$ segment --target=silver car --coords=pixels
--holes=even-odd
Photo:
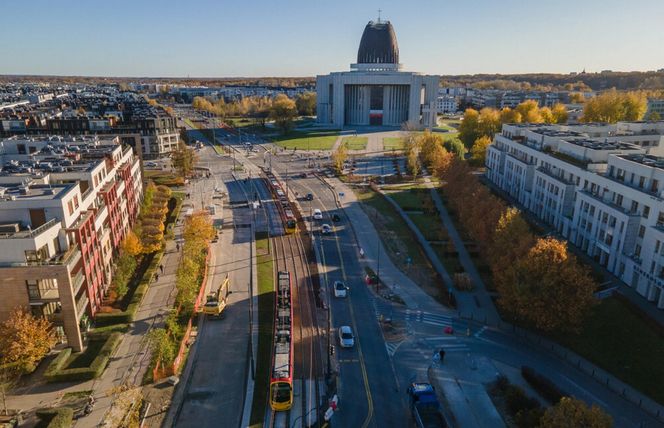
[[[354,336],[352,330],[350,326],[341,326],[338,330],[339,340],[340,346],[344,348],[352,348],[354,345]]]

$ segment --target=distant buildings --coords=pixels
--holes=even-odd
[[[442,114],[451,114],[456,113],[459,109],[459,105],[456,97],[451,95],[439,95],[436,100],[436,109],[437,113]]]
[[[664,99],[659,99],[649,98],[647,102],[647,111],[645,115],[646,118],[650,116],[651,114],[656,113],[660,119],[664,119]]]
[[[391,23],[379,20],[366,25],[358,50],[357,63],[351,65],[351,72],[335,72],[328,75],[317,76],[316,82],[317,100],[317,122],[339,128],[356,126],[399,127],[406,122],[416,128],[430,128],[436,126],[436,115],[439,80],[439,76],[423,75],[418,73],[401,71],[398,46],[395,33]]]
[[[52,88],[10,85],[5,87],[0,87],[0,103],[5,103],[0,108],[0,136],[23,135],[27,136],[48,135],[74,136],[81,135],[119,135],[122,142],[135,148],[142,157],[147,159],[161,157],[169,154],[179,143],[179,131],[177,127],[177,120],[160,107],[148,104],[144,97],[132,92],[120,92],[114,87],[95,87],[79,86]]]
[[[656,122],[624,122],[612,125],[591,123],[572,126],[552,125],[504,125],[487,150],[486,165],[486,177],[541,220],[546,223],[659,308],[664,308],[664,174],[664,121]]]
[[[140,163],[131,148],[120,144],[120,138],[92,136],[72,138],[39,136],[35,137],[17,136],[0,140],[0,275],[3,279],[0,289],[0,321],[5,319],[16,306],[29,308],[33,314],[45,317],[54,323],[59,334],[77,352],[83,347],[81,331],[96,314],[111,283],[113,260],[121,241],[137,217],[142,195],[142,181]]]

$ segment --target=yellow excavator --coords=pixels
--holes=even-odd
[[[207,296],[205,304],[202,308],[202,312],[205,314],[219,317],[225,308],[227,303],[227,299],[229,292],[229,288],[230,282],[228,273],[225,278],[222,282],[219,287],[215,292],[211,293]]]

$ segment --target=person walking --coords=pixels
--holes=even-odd
[[[164,269],[164,268],[163,264],[160,264],[160,271],[163,275]]]

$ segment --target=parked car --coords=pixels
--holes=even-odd
[[[350,326],[341,326],[338,331],[339,339],[340,346],[344,348],[352,348],[354,345],[354,336],[352,330]]]
[[[343,298],[347,297],[347,295],[348,287],[341,281],[335,281],[333,286],[334,290],[334,295],[339,298]]]
[[[317,220],[321,220],[323,219],[323,215],[321,210],[319,209],[314,209],[313,212],[313,219]]]
[[[146,161],[145,166],[150,168],[154,168],[158,167],[158,164],[155,162],[147,162]]]
[[[321,228],[322,235],[323,234],[330,234],[332,233],[332,229],[330,225],[326,224],[323,224]]]
[[[306,197],[305,195],[305,200],[309,201],[313,201],[314,198],[312,193],[307,193]]]

